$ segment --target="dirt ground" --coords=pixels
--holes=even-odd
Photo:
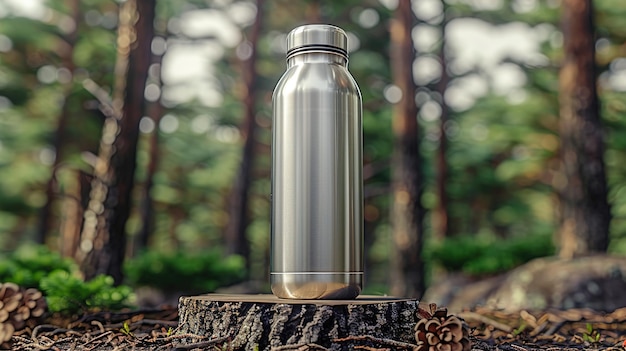
[[[626,350],[626,307],[609,313],[604,313],[586,309],[505,312],[478,308],[454,314],[465,320],[469,327],[473,350],[521,351],[528,350]],[[95,313],[72,319],[53,317],[44,324],[17,332],[10,344],[3,345],[5,349],[30,351],[49,350],[74,350],[78,351],[101,350],[230,350],[228,338],[209,340],[192,335],[177,334],[177,308],[172,306],[158,309],[120,313]],[[411,345],[364,336],[353,340],[354,349],[375,350],[393,350],[412,349]],[[312,345],[286,345],[278,350],[325,350],[322,346]]]

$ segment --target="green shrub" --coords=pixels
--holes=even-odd
[[[486,242],[478,240],[476,238],[469,236],[457,236],[459,237],[446,238],[442,243],[433,245],[428,251],[427,255],[429,256],[432,261],[441,265],[449,271],[460,271],[470,262],[482,255],[486,248]]]
[[[48,307],[51,312],[60,312],[64,314],[73,314],[81,312],[102,310],[113,311],[122,309],[130,306],[129,304],[133,297],[132,289],[127,286],[113,286],[114,282],[113,278],[109,276],[100,275],[91,280],[86,282],[74,275],[62,270],[58,270],[53,272],[41,280],[41,288],[46,297]]]
[[[75,272],[79,269],[71,259],[63,258],[60,254],[50,251],[46,246],[28,245],[19,248],[13,252],[0,256],[0,282],[12,282],[26,288],[40,288],[40,281],[49,274],[54,271],[63,271],[68,273]]]
[[[488,275],[507,271],[533,259],[553,255],[555,250],[550,235],[532,235],[507,239],[487,240],[465,235],[445,239],[442,243],[433,245],[429,253],[433,262],[442,266],[449,271],[461,271],[474,276]]]
[[[81,312],[101,310],[118,310],[128,306],[133,297],[132,289],[127,286],[113,287],[113,277],[101,275],[87,282],[78,277],[78,267],[74,261],[51,251],[46,246],[28,245],[19,248],[13,252],[0,256],[0,282],[13,282],[24,288],[37,288],[43,292],[50,312],[59,312],[70,315]]]
[[[125,266],[125,273],[129,284],[136,286],[149,286],[170,292],[180,291],[190,293],[210,292],[220,287],[230,285],[242,281],[245,276],[244,260],[236,255],[225,257],[218,251],[210,251],[205,253],[192,255],[184,252],[169,253],[151,252],[144,252],[134,259],[129,261]]]

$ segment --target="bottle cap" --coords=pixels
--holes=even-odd
[[[294,29],[287,35],[287,58],[303,52],[321,52],[334,53],[343,56],[347,59],[347,34],[340,28],[332,25],[322,24],[311,24],[301,26]]]

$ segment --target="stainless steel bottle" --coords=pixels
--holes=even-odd
[[[348,71],[347,36],[343,30],[334,26],[317,24],[301,26],[291,31],[287,37],[287,70],[278,83],[273,94],[272,154],[271,275],[271,287],[274,294],[281,298],[304,299],[352,299],[360,293],[363,279],[362,238],[362,113],[361,94],[355,81]]]

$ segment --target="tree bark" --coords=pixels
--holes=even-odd
[[[83,254],[81,269],[86,279],[92,278],[99,274],[111,275],[117,284],[121,283],[123,276],[122,269],[126,246],[126,235],[125,226],[130,213],[136,163],[136,154],[140,120],[143,115],[145,102],[144,93],[151,56],[151,43],[154,36],[154,24],[156,0],[130,0],[123,4],[120,14],[120,23],[118,43],[118,57],[115,70],[117,80],[104,129],[88,208],[85,214],[85,223],[81,238],[81,250]]]
[[[89,192],[90,184],[92,180],[92,176],[81,170],[72,171],[72,175],[75,177],[75,181],[70,183],[64,192],[63,205],[63,212],[60,223],[60,238],[61,243],[60,251],[63,257],[74,258],[78,250],[80,242],[80,237],[82,222],[86,205],[86,200],[89,196]]]
[[[421,162],[419,150],[419,136],[417,120],[417,107],[414,99],[416,90],[412,67],[415,57],[415,51],[411,35],[414,19],[410,1],[399,1],[391,27],[391,53],[393,81],[402,91],[402,99],[394,106],[393,117],[394,150],[392,157],[392,211],[391,218],[393,230],[393,245],[391,281],[391,294],[397,296],[421,296],[425,290],[424,273],[424,263],[422,258],[424,209],[421,203],[421,196],[423,192]]]
[[[322,17],[320,0],[309,0],[306,5],[305,12],[305,16],[308,23],[322,23]]]
[[[45,192],[46,196],[46,200],[40,212],[39,226],[36,238],[36,242],[40,244],[45,244],[47,236],[51,232],[53,225],[53,209],[56,195],[57,181],[57,172],[64,156],[65,146],[67,142],[66,136],[68,123],[71,113],[68,98],[71,93],[73,85],[73,80],[64,84],[62,88],[65,102],[62,107],[60,116],[58,118],[53,144],[55,155],[50,178],[47,183]],[[67,5],[71,12],[71,17],[74,22],[74,27],[65,37],[61,47],[59,51],[63,67],[73,74],[75,70],[75,64],[73,59],[74,49],[78,36],[79,24],[81,20],[80,0],[68,0]]]
[[[165,112],[165,108],[162,103],[161,95],[157,100],[149,104],[147,108],[147,116],[151,117],[155,124],[155,127],[149,137],[149,159],[146,171],[146,178],[141,198],[140,210],[140,214],[142,226],[133,247],[131,251],[133,256],[142,250],[146,249],[149,245],[155,229],[154,202],[151,194],[154,184],[154,176],[158,170],[161,156],[161,150],[159,142],[159,137],[158,126]],[[154,82],[162,91],[163,87],[162,74],[162,64],[165,53],[152,54],[152,64],[159,68],[153,77]],[[167,18],[157,17],[154,22],[155,31],[154,35],[161,36],[167,40]]]
[[[409,343],[415,343],[414,328],[418,318],[416,314],[418,301],[409,299],[396,299],[381,297],[363,297],[356,300],[283,300],[270,295],[226,295],[210,294],[193,297],[181,297],[179,304],[179,333],[183,334],[187,333],[207,337],[211,339],[226,337],[230,339],[229,347],[233,350],[268,350],[285,345],[298,345],[315,344],[333,350],[351,350],[355,342],[340,342],[335,339],[366,335],[376,338],[388,339]]]
[[[159,100],[149,104],[147,115],[151,117],[157,127],[153,130],[149,136],[149,159],[146,171],[146,178],[144,187],[141,198],[141,202],[140,213],[142,226],[137,239],[134,252],[135,253],[148,247],[154,228],[154,204],[151,193],[154,183],[154,177],[158,169],[161,154],[159,144],[159,138],[158,125],[164,113],[164,107]],[[159,87],[162,88],[161,71],[163,55],[153,55],[153,64],[158,65],[159,69],[158,77],[155,80]]]
[[[257,129],[255,104],[256,98],[256,75],[257,48],[261,30],[263,9],[263,0],[257,0],[257,14],[249,36],[251,49],[250,57],[243,62],[243,78],[245,86],[244,107],[244,117],[242,128],[244,143],[241,162],[229,201],[229,219],[226,231],[226,243],[228,253],[242,255],[246,261],[246,266],[249,270],[250,245],[246,233],[249,222],[249,207],[250,187],[253,176],[253,165],[255,157],[255,146],[256,142],[255,135]]]
[[[146,171],[146,178],[144,188],[142,192],[140,210],[140,214],[142,226],[139,232],[135,247],[134,253],[147,248],[149,246],[151,237],[154,230],[154,203],[151,195],[151,191],[154,185],[154,177],[157,171],[161,154],[159,144],[159,133],[156,128],[149,136],[149,159]],[[163,114],[164,109],[160,102],[156,102],[151,105],[151,113],[149,113],[157,126]]]
[[[559,256],[564,257],[573,257],[607,250],[609,239],[610,207],[607,200],[607,186],[604,161],[604,139],[599,112],[599,103],[596,86],[595,61],[595,45],[592,0],[566,0],[563,2],[562,27],[564,38],[564,61],[559,75],[560,92],[559,96],[560,110],[559,128],[561,143],[561,160],[562,182],[555,184],[560,196]]]
[[[441,76],[437,88],[441,98],[440,104],[441,108],[441,114],[439,124],[439,144],[437,149],[436,162],[436,189],[437,203],[433,213],[433,236],[437,239],[441,240],[449,236],[449,226],[448,199],[446,187],[448,176],[448,164],[446,159],[448,138],[447,136],[446,127],[449,117],[449,109],[444,98],[449,80],[447,69],[446,44],[446,27],[447,23],[446,16],[446,12],[447,6],[445,1],[442,1],[442,11],[444,18],[441,25],[441,46],[440,50]]]

